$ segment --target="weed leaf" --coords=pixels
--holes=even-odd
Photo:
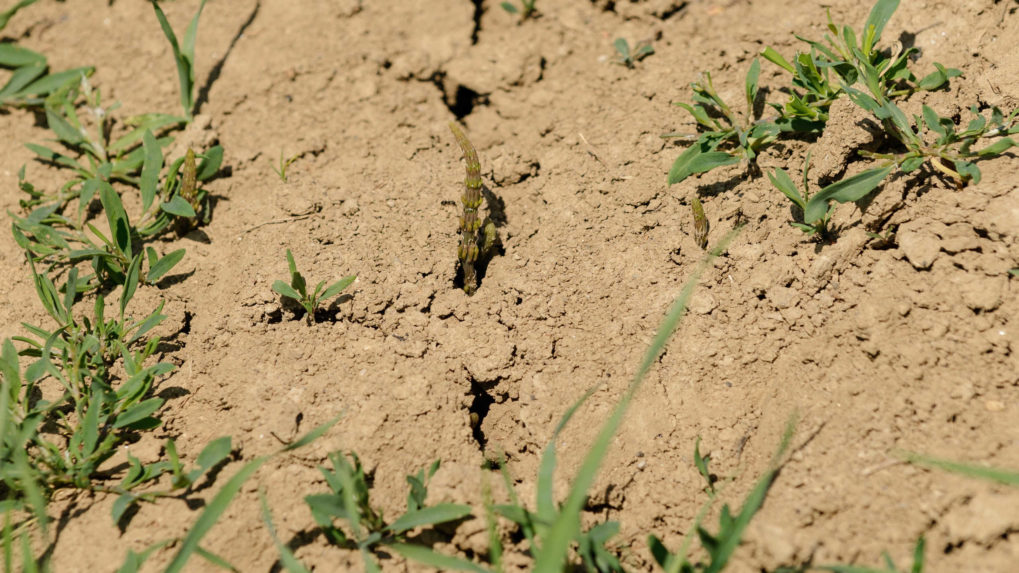
[[[460,519],[471,514],[471,506],[455,504],[441,504],[405,513],[386,528],[391,531],[398,534],[420,526],[432,525]]]
[[[190,558],[199,548],[199,544],[201,540],[213,526],[239,491],[241,487],[268,458],[262,457],[253,460],[244,465],[216,494],[199,516],[194,525],[187,533],[173,559],[166,569],[166,573],[179,573]]]
[[[701,144],[697,143],[691,146],[676,159],[671,168],[668,177],[668,185],[679,183],[691,175],[708,171],[717,167],[739,163],[739,158],[725,152],[715,151],[704,151]]]
[[[824,217],[828,209],[828,201],[833,200],[842,203],[860,200],[874,190],[894,168],[894,165],[871,169],[829,185],[811,197],[806,203],[804,210],[804,222],[811,225]]]
[[[443,571],[466,571],[478,573],[489,573],[488,569],[469,561],[455,557],[442,554],[422,546],[397,543],[392,543],[385,546],[406,558]]]

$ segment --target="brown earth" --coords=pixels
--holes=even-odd
[[[407,475],[441,457],[429,500],[467,502],[481,510],[482,461],[505,452],[523,499],[532,501],[539,454],[563,411],[595,383],[604,383],[562,435],[557,490],[561,496],[599,426],[629,381],[660,320],[702,254],[693,240],[688,198],[702,194],[715,242],[742,218],[748,226],[702,278],[691,310],[647,380],[615,440],[591,493],[590,521],[620,520],[620,553],[629,568],[649,571],[648,532],[675,548],[706,498],[691,456],[698,435],[719,476],[737,476],[722,498],[736,506],[771,459],[789,415],[800,415],[793,452],[735,557],[734,572],[834,561],[877,566],[884,549],[902,566],[923,534],[930,571],[1008,571],[1019,561],[1019,490],[900,463],[896,449],[998,467],[1019,468],[1019,300],[1007,270],[1019,266],[1019,204],[1013,155],[982,162],[983,182],[960,191],[931,174],[893,177],[864,211],[849,203],[836,209],[837,243],[822,246],[791,227],[788,203],[768,182],[732,166],[667,187],[664,175],[682,148],[659,135],[693,129],[688,114],[670,104],[690,99],[688,84],[707,69],[727,100],[740,101],[748,62],[768,44],[788,56],[802,45],[792,35],[820,38],[828,4],[835,22],[863,23],[869,1],[539,0],[540,17],[519,25],[493,1],[217,0],[208,4],[197,36],[200,115],[188,137],[199,145],[223,144],[228,174],[208,186],[218,200],[211,225],[157,249],[188,248],[173,278],[135,297],[138,313],[166,300],[163,357],[179,368],[159,382],[165,425],[129,448],[145,462],[156,461],[168,436],[189,461],[214,437],[232,435],[239,459],[253,459],[342,412],[343,419],[314,445],[263,465],[202,544],[244,571],[269,571],[278,556],[259,517],[257,489],[265,489],[282,538],[295,541],[298,557],[321,572],[360,568],[359,557],[317,537],[303,495],[326,490],[317,468],[331,450],[356,451],[374,474],[374,499],[389,517],[403,510]],[[42,2],[17,15],[3,34],[47,55],[54,69],[93,64],[105,101],[122,101],[118,116],[180,109],[172,55],[147,2]],[[904,2],[884,33],[923,50],[913,67],[924,75],[936,61],[966,73],[945,91],[914,96],[904,104],[910,114],[924,102],[949,115],[975,105],[1019,105],[1019,2],[1008,0]],[[194,497],[144,505],[122,533],[110,519],[111,495],[59,495],[50,512],[62,518],[53,553],[54,571],[113,571],[127,553],[187,532],[200,507],[241,464],[232,463]],[[481,156],[483,178],[501,208],[502,251],[491,260],[475,297],[456,289],[456,221],[464,167],[446,123],[460,119]],[[17,211],[19,167],[39,187],[59,185],[64,174],[33,161],[23,142],[42,142],[50,136],[30,112],[3,112],[0,206]],[[352,293],[310,327],[269,288],[286,274],[286,248],[313,282],[358,274]],[[0,272],[11,278],[0,316],[0,336],[21,334],[20,322],[46,323],[22,255],[8,233],[0,241]],[[863,144],[851,113],[838,111],[813,153],[829,177],[863,168],[851,146]],[[483,518],[464,522],[438,549],[467,556],[486,552]],[[656,53],[631,70],[612,62],[615,37],[653,40]],[[772,146],[760,159],[761,168],[799,169],[809,141]],[[198,1],[165,2],[170,21],[182,31]],[[300,155],[284,184],[270,168],[281,152]],[[761,83],[775,91],[787,77],[764,62]],[[882,248],[866,231],[898,228],[895,244]],[[161,569],[172,555],[173,546],[153,554],[147,570]],[[212,567],[195,558],[192,571]]]

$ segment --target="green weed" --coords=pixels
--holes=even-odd
[[[356,280],[356,274],[346,277],[325,288],[325,281],[320,281],[310,295],[307,290],[307,282],[298,270],[291,251],[287,249],[286,253],[291,279],[289,284],[281,280],[277,280],[272,284],[272,289],[282,296],[294,300],[304,308],[308,324],[313,323],[315,312],[319,303],[336,296]]]
[[[179,547],[164,572],[173,573],[181,571],[195,554],[218,567],[233,571],[238,570],[225,560],[200,546],[201,541],[216,523],[239,492],[244,483],[253,476],[264,463],[275,456],[301,448],[315,441],[340,420],[340,415],[331,420],[316,427],[303,436],[273,453],[246,462],[217,492],[203,509],[190,529],[181,539],[161,541],[148,547],[140,554],[129,551],[118,573],[136,573],[154,550],[177,541]],[[199,468],[186,474],[180,473],[179,468],[174,470],[174,485],[178,487],[178,475],[191,484],[206,470],[220,463],[230,451],[229,438],[219,438],[205,448],[198,458]],[[177,466],[175,455],[171,463]]]
[[[93,67],[82,67],[55,73],[47,73],[49,70],[46,57],[41,54],[9,42],[0,43],[0,68],[13,70],[8,80],[0,89],[0,106],[27,107],[39,107],[43,102],[47,95],[67,83],[77,81],[82,75],[89,76],[95,71]],[[0,13],[0,30],[4,29],[11,18],[20,10],[35,3],[36,0],[21,0],[10,8]]]
[[[272,165],[273,170],[284,184],[287,182],[287,171],[290,165],[302,156],[301,152],[285,159],[283,150],[281,149],[278,165]]]
[[[747,74],[745,83],[746,113],[738,116],[714,89],[710,73],[704,72],[700,80],[692,84],[694,104],[679,103],[675,104],[689,112],[703,131],[692,145],[677,158],[669,172],[668,184],[675,184],[694,174],[743,161],[749,166],[754,165],[759,152],[776,140],[781,130],[779,125],[771,121],[756,119],[755,105],[759,92],[758,82],[760,70],[760,61],[755,58]],[[664,137],[677,137],[675,133]]]
[[[797,53],[792,64],[769,46],[760,55],[793,74],[789,101],[784,105],[768,104],[778,113],[777,117],[760,118],[755,108],[759,91],[758,81],[760,70],[759,60],[755,58],[746,76],[745,87],[747,110],[742,116],[734,113],[715,91],[708,73],[692,85],[694,104],[676,103],[692,115],[701,131],[699,135],[668,134],[663,137],[697,138],[695,142],[676,159],[669,173],[668,184],[676,184],[691,175],[742,161],[754,174],[758,154],[784,135],[820,133],[825,128],[831,103],[843,95],[857,93],[853,85],[864,84],[881,105],[919,90],[939,89],[961,72],[935,64],[936,71],[919,80],[906,66],[916,49],[888,53],[877,48],[883,29],[899,5],[897,0],[878,0],[873,7],[860,37],[850,26],[837,27],[828,15],[829,35],[821,42],[799,38],[812,48],[809,53]]]
[[[650,55],[654,54],[654,49],[649,41],[642,41],[637,43],[632,51],[628,41],[623,38],[617,38],[613,44],[617,52],[617,57],[616,62],[626,66],[628,68],[634,68],[635,63],[640,61]]]
[[[439,461],[435,461],[429,468],[407,476],[407,481],[410,486],[405,513],[392,521],[385,520],[380,512],[372,507],[367,477],[356,454],[350,454],[349,458],[336,451],[328,456],[333,469],[319,468],[332,493],[305,496],[315,522],[330,541],[342,547],[360,550],[367,571],[380,571],[372,553],[385,547],[407,558],[441,569],[485,571],[472,562],[440,554],[424,546],[411,544],[408,537],[410,531],[420,527],[429,527],[462,519],[470,515],[471,507],[464,505],[447,503],[431,506],[425,506],[428,480],[439,469]],[[343,522],[344,526],[337,526],[337,521]]]
[[[520,7],[509,1],[503,1],[500,5],[508,14],[519,14],[522,21],[535,15],[536,11],[535,5],[537,0],[520,0]]]
[[[152,5],[160,25],[171,46],[178,73],[181,102],[184,113],[184,121],[190,122],[193,116],[195,101],[195,74],[194,70],[195,56],[195,43],[200,16],[207,0],[202,0],[185,33],[182,43],[178,42],[178,38],[156,0],[152,0]]]
[[[765,48],[761,56],[791,73],[793,86],[789,100],[784,106],[771,104],[780,114],[779,123],[807,122],[803,125],[819,129],[828,118],[827,112],[832,102],[846,92],[846,88],[862,82],[882,101],[904,97],[918,91],[930,91],[942,88],[950,79],[961,75],[960,70],[947,68],[934,62],[936,70],[919,80],[907,66],[911,57],[920,50],[914,47],[904,50],[898,43],[892,51],[879,50],[878,46],[883,30],[899,5],[899,0],[878,0],[872,8],[860,36],[849,26],[838,27],[833,23],[829,9],[827,27],[830,34],[825,34],[823,43],[796,36],[810,47],[810,52],[795,54],[792,64],[771,47]]]

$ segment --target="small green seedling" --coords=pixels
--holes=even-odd
[[[307,293],[307,283],[296,267],[296,263],[291,252],[288,248],[286,252],[291,278],[290,285],[281,280],[276,280],[272,286],[273,290],[284,297],[292,299],[305,308],[308,323],[311,324],[314,320],[315,311],[320,303],[337,295],[356,280],[356,274],[346,277],[334,283],[323,290],[326,281],[319,282],[312,293]]]
[[[700,80],[691,84],[694,104],[680,103],[675,104],[691,114],[702,131],[693,144],[676,159],[668,175],[668,184],[679,183],[691,175],[708,171],[717,167],[742,162],[754,170],[758,153],[777,139],[781,129],[775,122],[757,118],[755,105],[759,92],[758,80],[760,71],[760,61],[755,58],[747,74],[745,85],[746,113],[741,116],[736,114],[719,95],[713,85],[710,73],[704,72]],[[692,138],[694,136],[679,134],[668,134],[662,137]]]
[[[623,38],[618,38],[613,42],[618,55],[616,62],[626,66],[628,68],[634,68],[635,63],[654,53],[654,49],[650,42],[645,40],[638,42],[632,51],[630,46],[627,40]]]
[[[829,241],[833,238],[829,226],[834,206],[828,203],[834,201],[841,203],[858,201],[872,192],[894,168],[892,164],[870,169],[827,186],[814,195],[809,194],[808,189],[809,153],[803,171],[803,193],[801,194],[786,171],[779,168],[768,174],[771,183],[788,198],[792,201],[802,215],[800,219],[790,224],[809,235],[816,235],[823,241]]]
[[[507,1],[503,1],[500,5],[507,13],[514,14],[520,14],[522,22],[536,13],[535,6],[536,0],[520,0],[520,6],[519,8],[511,2]]]
[[[437,459],[428,469],[406,477],[410,488],[407,498],[407,512],[392,521],[385,520],[381,512],[372,507],[367,477],[358,456],[352,453],[348,456],[335,451],[328,456],[334,468],[319,467],[332,493],[310,495],[305,498],[315,521],[329,540],[344,548],[359,549],[364,560],[366,571],[378,571],[378,566],[372,553],[381,549],[391,550],[407,558],[444,570],[485,571],[472,562],[441,554],[425,546],[413,543],[408,534],[416,528],[427,527],[463,519],[471,514],[470,506],[458,504],[444,503],[432,506],[425,506],[428,481],[441,465]]]
[[[152,4],[157,18],[164,33],[171,46],[179,77],[181,101],[184,113],[184,118],[189,124],[193,117],[195,102],[194,92],[195,80],[194,64],[195,60],[195,42],[200,17],[207,0],[202,0],[185,33],[182,44],[179,43],[176,35],[157,1],[153,0]]]
[[[289,166],[302,156],[301,152],[288,158],[285,158],[283,150],[281,149],[278,165],[272,165],[272,169],[278,176],[283,183],[287,183],[288,180],[287,173]]]

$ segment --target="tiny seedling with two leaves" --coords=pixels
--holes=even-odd
[[[636,63],[655,53],[650,41],[640,41],[632,49],[628,41],[623,38],[617,38],[614,42],[614,46],[617,52],[617,57],[616,62],[625,66],[630,69],[634,68]]]
[[[503,1],[500,5],[508,14],[519,14],[522,21],[535,15],[536,13],[535,5],[537,0],[520,0],[520,5],[519,7],[511,1]]]
[[[282,296],[294,300],[303,307],[306,312],[306,317],[309,324],[313,323],[315,312],[319,303],[336,296],[356,280],[356,274],[346,277],[326,287],[324,281],[320,281],[312,292],[308,293],[306,280],[297,269],[296,264],[291,252],[288,248],[286,252],[291,280],[289,284],[281,280],[277,280],[272,284],[272,289]]]
[[[301,157],[301,153],[296,154],[287,158],[284,154],[283,150],[281,148],[278,164],[271,165],[273,170],[284,184],[288,182],[288,167]]]

